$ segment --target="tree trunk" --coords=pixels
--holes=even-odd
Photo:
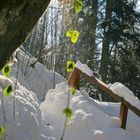
[[[98,9],[98,0],[94,0],[92,4],[93,14],[90,16],[91,20],[90,18],[91,22],[91,25],[90,24],[91,29],[90,28],[89,31],[91,30],[92,33],[92,36],[90,38],[90,48],[89,55],[88,59],[90,60],[89,64],[92,70],[94,70],[94,58],[96,46],[96,33],[97,23],[98,19],[97,21],[98,17],[97,19]],[[92,27],[91,26],[92,25]]]
[[[44,34],[46,26],[45,28],[46,19],[46,15],[47,16],[45,12],[43,16],[45,16],[41,19],[43,20],[42,23],[43,21],[42,29],[40,35],[41,39],[40,37],[40,41],[39,45],[40,43],[39,48],[38,61],[42,63],[42,51],[44,47],[45,49],[44,38]]]
[[[106,7],[105,20],[104,35],[102,49],[101,63],[100,67],[100,71],[99,71],[101,75],[103,81],[106,82],[107,78],[108,71],[109,55],[109,49],[110,41],[109,34],[108,34],[110,29],[111,21],[112,14],[113,0],[107,0],[106,3]]]
[[[15,49],[21,45],[21,44],[25,39],[31,30],[43,13],[48,5],[50,1],[51,0],[0,0],[0,69],[4,66],[7,61]]]

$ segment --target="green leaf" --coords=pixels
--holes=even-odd
[[[66,33],[67,38],[68,37],[71,37],[73,32],[72,30],[68,30]]]
[[[66,124],[66,128],[70,128],[70,126],[67,122]]]
[[[79,36],[79,32],[75,30],[74,30],[71,37],[71,41],[72,43],[76,43],[78,40]]]
[[[3,91],[5,96],[10,96],[12,92],[13,94],[14,90],[10,84],[9,86],[4,89]]]
[[[70,118],[71,120],[72,114],[72,110],[69,108],[65,108],[63,111],[63,112],[69,120]]]
[[[72,36],[73,37],[77,37],[78,39],[79,35],[79,32],[76,30],[74,30]]]
[[[2,69],[2,74],[6,77],[8,77],[11,71],[11,66],[7,64],[8,65],[5,65]]]
[[[0,140],[5,132],[5,128],[1,127],[0,128]]]
[[[70,87],[69,89],[71,94],[74,95],[76,91],[77,90],[73,87]]]
[[[76,13],[80,13],[82,11],[83,5],[83,0],[75,0],[74,7]]]
[[[72,72],[72,71],[76,66],[75,62],[71,61],[67,61],[66,68],[66,69],[68,73]]]
[[[78,38],[76,37],[71,37],[71,41],[72,43],[76,43],[78,40]]]
[[[79,36],[79,32],[76,30],[69,30],[68,32],[67,30],[66,36],[69,37],[70,37],[72,43],[76,43],[78,40]]]

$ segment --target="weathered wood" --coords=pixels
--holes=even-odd
[[[99,89],[107,93],[111,96],[118,101],[121,101],[123,99],[114,93],[113,92],[113,91],[108,88],[107,85],[100,80],[96,78],[93,76],[91,77],[84,73],[80,70],[76,68],[75,69],[73,72],[74,74],[76,70],[77,71],[84,76],[89,83],[93,84],[98,87],[99,87]]]
[[[88,82],[95,85],[101,90],[111,96],[116,100],[119,102],[121,102],[120,113],[121,128],[124,128],[125,130],[127,118],[128,109],[129,109],[135,113],[136,115],[140,117],[140,109],[139,109],[127,101],[123,99],[123,98],[118,95],[116,95],[113,91],[109,89],[105,83],[98,79],[93,76],[91,77],[84,73],[80,70],[76,68],[75,68],[68,82],[69,85],[71,86],[78,87],[79,89],[80,74],[81,74],[86,78]]]
[[[68,84],[70,87],[74,87],[75,89],[79,89],[80,79],[80,73],[78,69],[75,69],[74,72],[73,71],[69,79]]]
[[[124,129],[126,128],[126,124],[127,120],[128,109],[123,102],[122,104],[121,102],[120,111],[120,127]]]
[[[31,30],[43,13],[47,7],[50,1],[51,0],[0,0],[0,69],[4,66],[6,62],[9,58],[14,50],[21,45]]]
[[[138,116],[140,117],[140,109],[138,109],[138,108],[134,106],[130,103],[128,101],[124,100],[123,103],[123,105],[124,103],[127,108],[128,108]]]
[[[76,68],[80,73],[80,74],[84,75],[84,76],[87,80],[89,82],[92,84],[97,85],[95,86],[100,87],[98,88],[111,96],[116,100],[119,102],[124,102],[122,103],[126,105],[125,106],[135,113],[137,115],[140,117],[140,109],[139,109],[136,107],[132,105],[132,104],[125,100],[122,100],[122,97],[121,97],[113,92],[113,91],[109,89],[105,83],[98,79],[94,77],[91,77],[87,75],[80,70]]]

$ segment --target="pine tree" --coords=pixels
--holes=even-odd
[[[112,17],[113,4],[113,0],[107,0],[106,3],[105,18],[103,25],[104,31],[103,35],[104,34],[103,40],[102,51],[101,59],[100,70],[99,72],[101,76],[103,81],[106,82],[108,73],[109,56],[110,40],[110,38],[109,33],[111,29]]]
[[[111,33],[112,34],[111,38],[111,42],[113,42],[114,46],[110,59],[110,64],[108,80],[112,82],[118,81],[121,82],[131,89],[138,97],[140,94],[139,90],[140,91],[139,87],[140,87],[139,83],[140,77],[139,78],[140,72],[140,57],[137,50],[138,50],[140,42],[140,29],[138,28],[140,21],[140,13],[138,13],[135,9],[136,1],[129,2],[125,0],[118,0],[120,1],[115,1],[113,10],[112,25],[110,34]],[[122,5],[120,6],[117,5]]]

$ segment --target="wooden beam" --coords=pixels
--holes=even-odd
[[[79,73],[83,75],[89,83],[93,84],[98,87],[98,88],[106,93],[107,93],[115,99],[115,100],[120,101],[123,99],[114,93],[113,92],[113,91],[109,89],[107,85],[100,80],[96,78],[93,76],[91,77],[84,73],[80,70],[76,68],[75,70],[80,72]]]
[[[122,101],[120,108],[120,127],[124,129],[126,128],[126,124],[127,120],[128,109],[124,103]]]
[[[74,69],[74,70],[71,75],[69,79],[68,84],[70,87],[74,87],[75,89],[79,89],[80,79],[80,71],[78,69]]]
[[[71,78],[75,75],[73,73],[77,74],[75,73],[79,74],[78,75],[82,74],[86,79],[89,83],[96,85],[99,89],[111,96],[116,100],[119,102],[123,103],[125,106],[126,107],[130,109],[132,111],[138,116],[140,117],[140,109],[139,109],[127,101],[126,100],[122,100],[122,97],[121,97],[113,92],[113,91],[108,88],[107,85],[100,80],[96,78],[93,76],[91,77],[89,76],[85,73],[84,73],[80,70],[76,68],[75,69],[72,74],[70,78],[70,82],[69,80],[70,85],[76,85],[76,81],[77,80],[71,80],[74,78]],[[79,86],[79,81],[78,84]],[[76,71],[76,73],[74,72]],[[74,81],[75,83],[73,83]]]
[[[140,109],[138,109],[138,108],[134,106],[130,103],[128,101],[124,100],[123,103],[123,105],[124,103],[127,108],[128,108],[138,116],[140,117]]]

